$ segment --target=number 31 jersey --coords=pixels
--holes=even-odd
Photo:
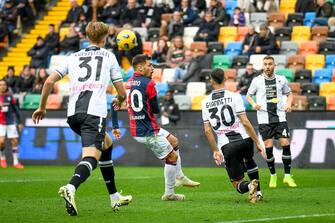
[[[94,46],[89,46],[89,47],[72,54],[62,62],[59,66],[55,68],[55,72],[62,78],[66,75],[69,75],[70,83],[70,96],[67,113],[67,117],[80,113],[85,113],[96,116],[105,118],[107,115],[107,111],[106,88],[111,80],[113,83],[122,81],[122,76],[119,65],[114,54],[104,49]]]
[[[240,114],[245,113],[244,103],[240,94],[231,92],[223,89],[215,90],[202,101],[202,116],[204,124],[209,122],[217,136],[218,140],[218,147],[220,148],[225,145],[229,143],[239,141],[249,137],[238,116]]]

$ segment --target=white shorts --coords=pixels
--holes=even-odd
[[[16,125],[12,124],[13,125],[0,125],[0,137],[5,137],[7,134],[7,137],[11,139],[12,138],[18,138],[19,135],[18,134],[17,130]]]
[[[151,150],[157,158],[162,159],[166,158],[166,157],[173,149],[172,145],[170,143],[167,138],[170,134],[169,132],[161,128],[160,128],[159,132],[156,135],[143,137],[134,137],[134,138],[137,142],[146,144],[147,148]]]

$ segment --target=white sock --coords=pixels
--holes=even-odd
[[[287,174],[285,173],[284,177],[288,177],[292,175],[291,174]]]
[[[15,165],[19,163],[18,158],[18,148],[17,147],[13,147],[12,153],[13,157],[13,165]]]
[[[176,178],[181,179],[184,177],[184,174],[182,170],[181,163],[181,157],[179,152],[179,148],[176,152],[178,156],[177,162],[176,165]]]
[[[119,194],[117,191],[116,193],[110,194],[110,197],[111,201],[119,200]]]
[[[175,165],[165,164],[164,170],[165,184],[165,194],[174,194],[174,187],[176,175],[176,167]]]
[[[275,174],[271,174],[271,176],[276,176],[276,172]]]
[[[71,191],[69,192],[75,193],[76,189],[74,185],[70,184],[67,184],[66,187]]]

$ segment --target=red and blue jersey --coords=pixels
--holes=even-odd
[[[157,94],[155,86],[155,82],[151,78],[143,76],[139,73],[135,72],[134,76],[127,81],[126,86],[128,107],[128,111],[130,123],[130,132],[133,137],[139,137],[150,136],[155,134],[159,132],[160,127],[157,123],[156,119],[154,115],[155,114],[159,113]]]
[[[14,117],[13,115],[15,114],[17,123],[20,123],[21,121],[20,113],[16,100],[12,95],[6,94],[4,95],[0,95],[0,124],[3,125],[10,125],[15,124],[14,121]]]

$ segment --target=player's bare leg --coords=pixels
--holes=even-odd
[[[2,136],[0,138],[0,162],[1,168],[7,168],[7,165],[5,153],[5,138],[6,137]]]
[[[250,182],[246,181],[242,178],[241,180],[236,181],[232,181],[232,184],[237,191],[242,194],[249,192],[249,202],[251,203],[255,203],[258,201],[257,196],[257,190],[258,184],[259,182],[255,179]]]
[[[190,180],[187,176],[185,176],[182,170],[181,163],[181,158],[179,150],[179,142],[178,138],[170,134],[167,138],[173,148],[176,152],[178,156],[177,162],[176,165],[176,179],[175,186],[178,187],[183,187],[181,186],[190,187],[196,187],[200,186],[200,183],[195,181]]]
[[[282,160],[284,165],[284,169],[285,175],[283,181],[283,183],[287,184],[290,187],[297,187],[297,186],[291,174],[291,162],[292,162],[290,146],[290,142],[289,138],[280,138],[279,141],[281,145],[283,150],[282,153]]]
[[[272,188],[276,188],[277,186],[277,177],[275,167],[275,159],[273,155],[273,139],[268,139],[264,141],[266,151],[267,159],[266,158],[267,164],[271,174],[270,177],[269,187]]]
[[[14,168],[18,169],[22,169],[25,167],[19,162],[18,157],[18,138],[12,138],[11,141],[12,148],[13,164]]]

